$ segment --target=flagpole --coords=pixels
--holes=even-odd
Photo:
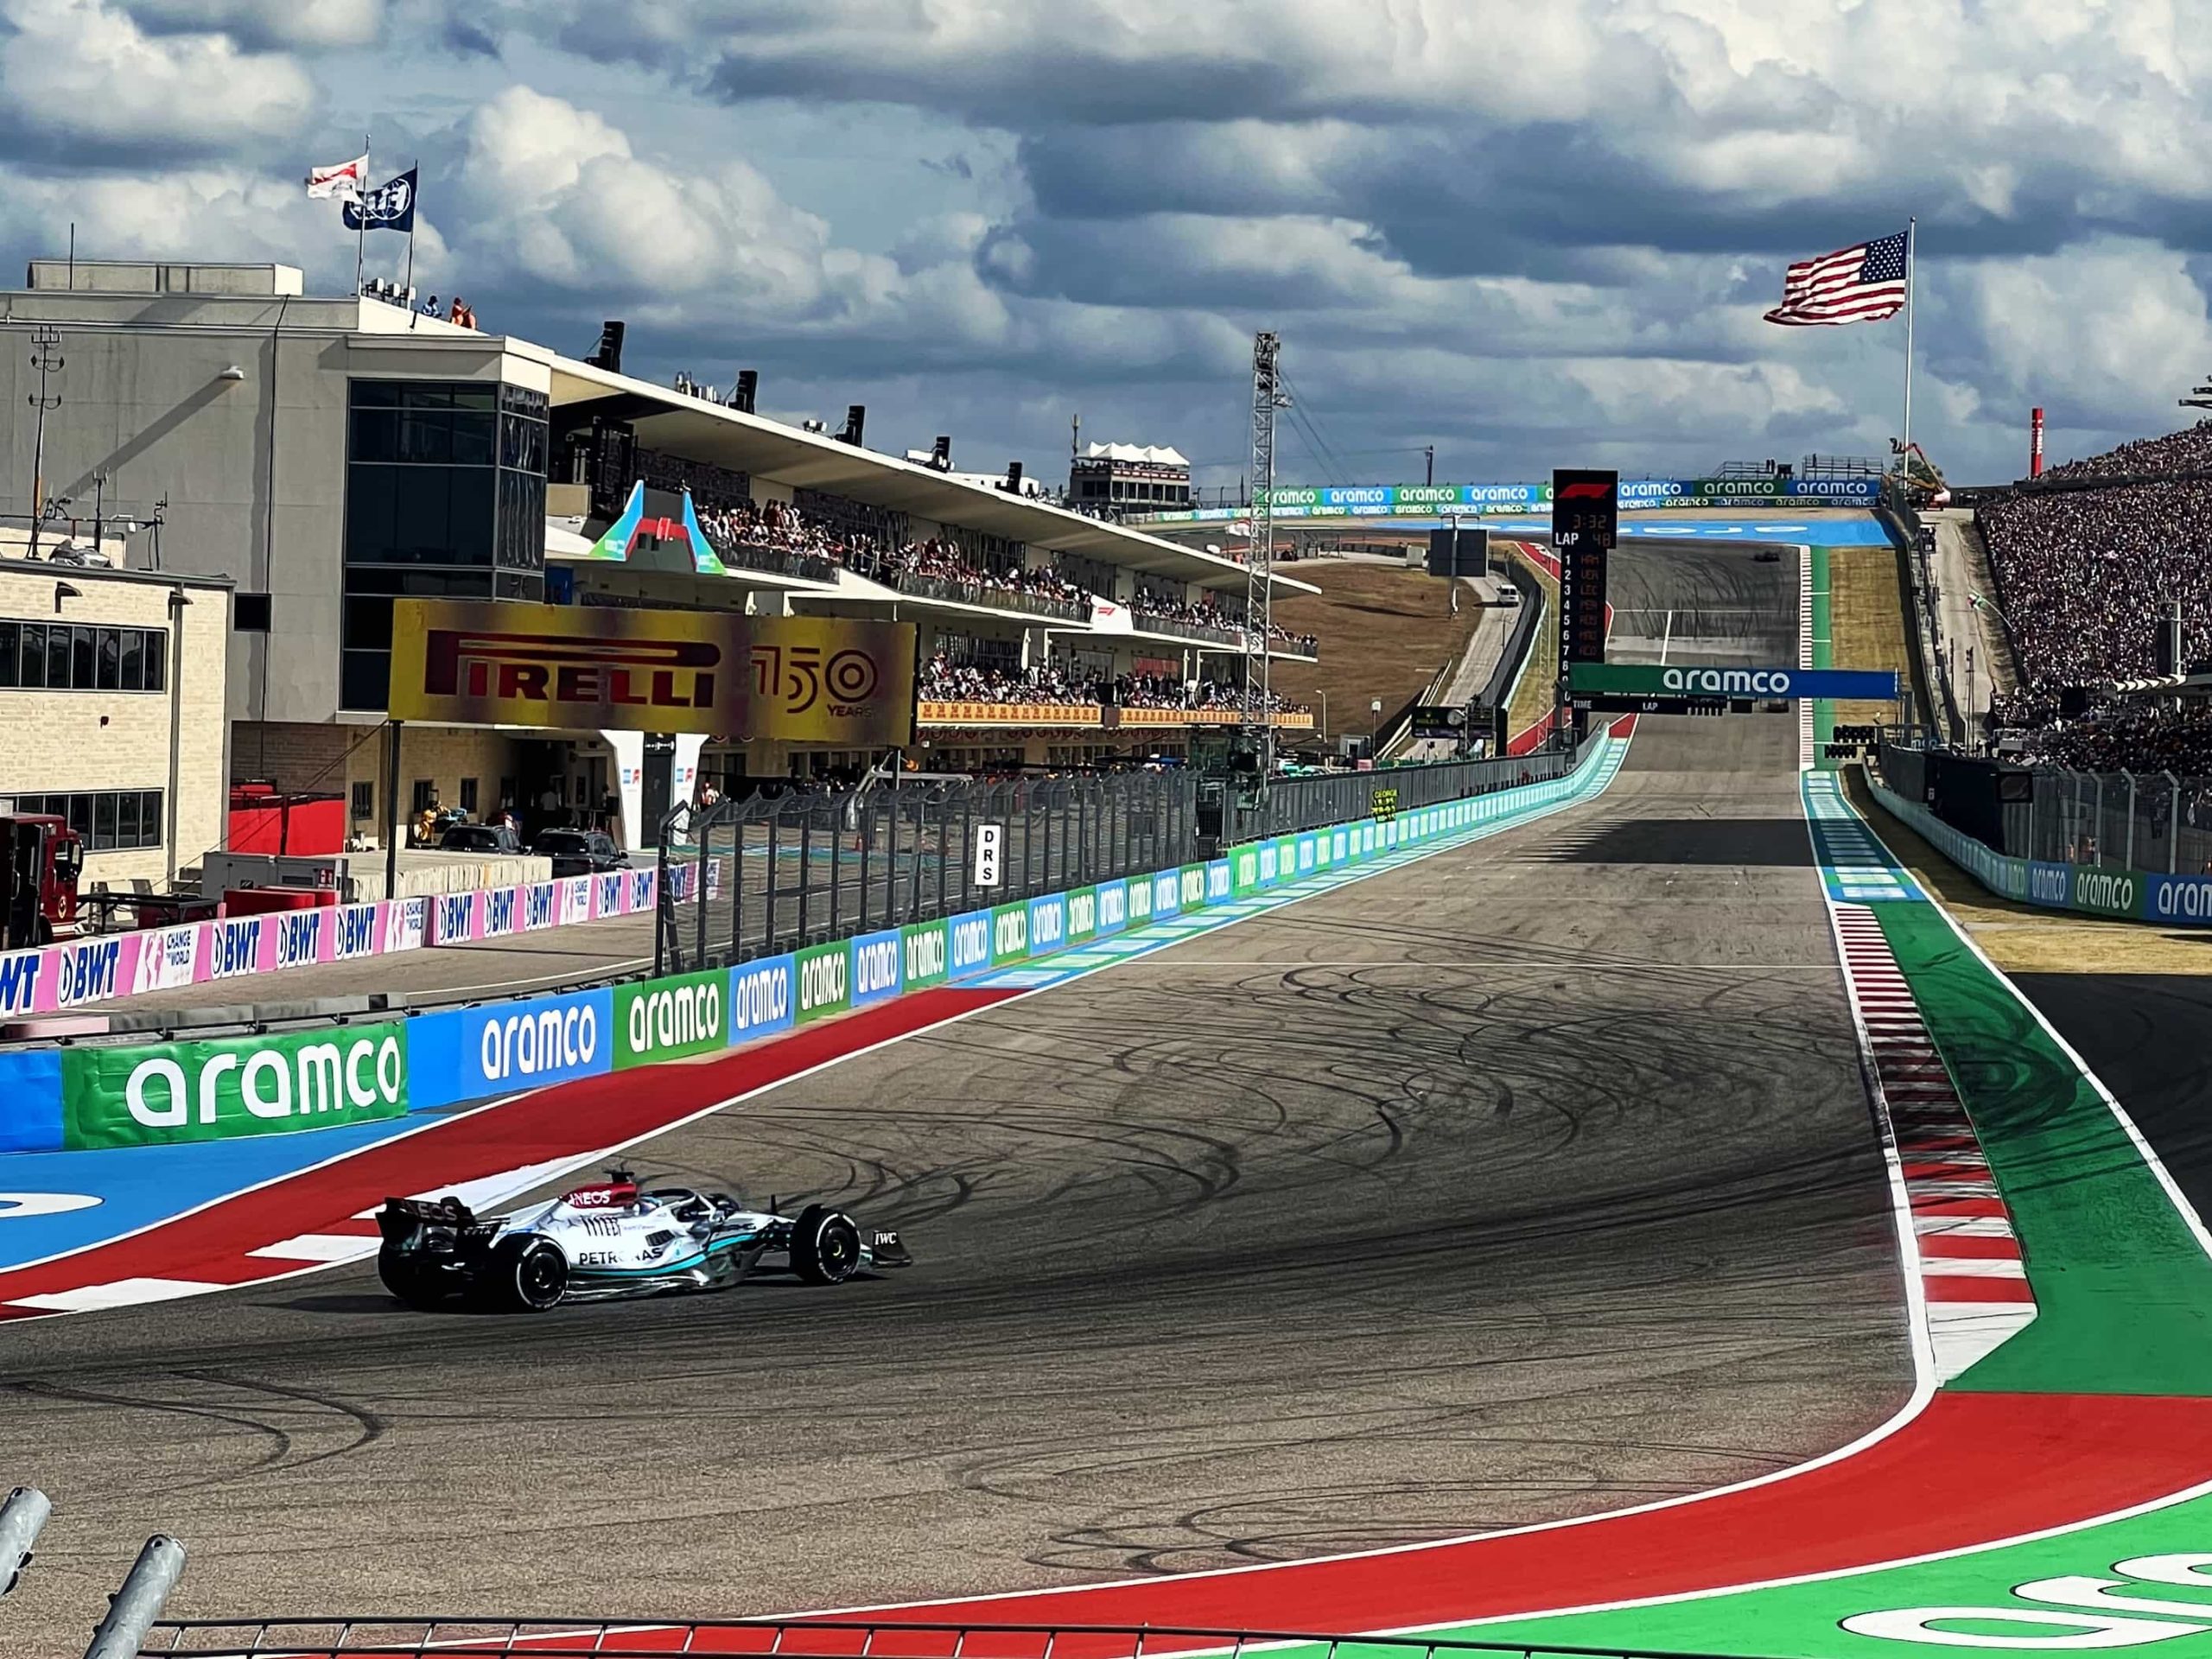
[[[1906,333],[1903,431],[1904,448],[1900,456],[1900,467],[1909,493],[1911,438],[1912,381],[1914,351],[1914,311],[1916,256],[1916,216],[1909,217],[1905,253],[1905,300]]]
[[[362,209],[365,205],[363,189],[357,188],[355,204],[357,217],[357,255],[355,296],[358,300],[362,289],[364,268],[366,217]],[[363,177],[359,183],[360,187],[366,187],[374,170],[371,160],[371,134],[365,133],[363,159]]]
[[[418,309],[414,304],[412,297],[413,284],[412,273],[415,253],[416,216],[419,207],[419,156],[412,163],[412,172],[416,183],[409,198],[409,242],[406,265],[406,275],[403,290],[408,296],[407,302],[410,314],[410,330],[414,326],[414,317]]]

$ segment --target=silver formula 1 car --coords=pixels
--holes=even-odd
[[[455,1196],[431,1200],[391,1198],[379,1212],[378,1276],[392,1294],[410,1306],[428,1308],[457,1297],[484,1308],[541,1313],[563,1302],[639,1297],[677,1291],[728,1288],[760,1270],[787,1270],[810,1284],[835,1285],[860,1274],[910,1265],[911,1256],[894,1231],[863,1231],[843,1212],[813,1204],[792,1218],[750,1208],[738,1197],[675,1186],[644,1191],[629,1172],[618,1170],[604,1183],[575,1188],[557,1198],[503,1215],[479,1217]]]

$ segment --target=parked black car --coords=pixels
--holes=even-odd
[[[629,868],[629,856],[603,831],[555,828],[539,832],[529,849],[533,855],[551,859],[552,876],[556,879]]]
[[[438,842],[438,849],[492,855],[513,855],[523,852],[519,838],[512,828],[503,824],[452,824],[442,832]]]

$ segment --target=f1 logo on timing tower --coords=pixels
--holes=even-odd
[[[1616,471],[1555,469],[1553,475],[1552,541],[1559,565],[1558,729],[1564,734],[1567,725],[1569,677],[1573,664],[1603,662],[1605,655],[1607,563],[1618,531],[1618,476]]]

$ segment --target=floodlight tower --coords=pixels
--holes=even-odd
[[[1273,332],[1261,332],[1255,338],[1252,413],[1252,463],[1243,683],[1240,694],[1240,736],[1259,755],[1259,775],[1262,789],[1274,767],[1274,729],[1270,702],[1270,639],[1272,582],[1272,493],[1274,472],[1274,427],[1276,412],[1290,404],[1278,381],[1279,335]]]

